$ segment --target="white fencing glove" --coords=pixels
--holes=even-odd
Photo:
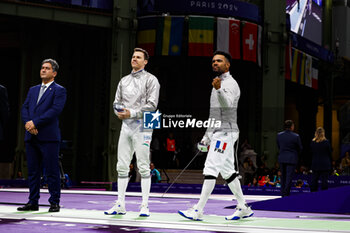
[[[210,139],[205,135],[201,141],[201,143],[200,141],[197,145],[198,150],[202,152],[208,152],[210,143]]]
[[[197,145],[198,150],[202,152],[208,152],[208,148],[209,146],[204,144],[201,142],[200,141]]]

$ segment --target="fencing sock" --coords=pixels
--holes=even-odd
[[[117,182],[118,190],[118,201],[123,202],[121,203],[125,203],[125,194],[128,183],[128,177],[118,177],[118,184]]]
[[[217,179],[205,179],[203,184],[201,193],[199,202],[198,202],[197,206],[198,210],[202,211],[203,210],[205,205],[206,205],[207,201],[215,186],[216,180]]]
[[[141,177],[141,183],[142,199],[142,205],[144,205],[148,206],[148,201],[150,193],[151,183],[151,178],[150,176],[148,177]]]
[[[240,183],[238,178],[235,178],[232,182],[228,183],[228,187],[229,187],[231,191],[234,195],[238,203],[238,206],[243,207],[244,207],[246,203],[241,187]]]

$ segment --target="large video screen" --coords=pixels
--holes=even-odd
[[[323,14],[322,0],[286,0],[286,12],[290,14],[291,30],[292,31],[322,46],[322,12]]]

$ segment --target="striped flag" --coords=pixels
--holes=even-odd
[[[217,18],[217,50],[218,50],[231,53],[232,59],[239,59],[241,58],[240,49],[240,22],[241,21],[232,19],[224,18]]]
[[[149,54],[151,56],[153,56],[155,52],[156,36],[156,31],[158,24],[158,17],[156,16],[152,16],[150,17],[140,17],[138,20],[138,25],[137,42],[137,46],[142,48],[146,50]]]
[[[188,56],[211,56],[213,55],[214,21],[214,17],[191,16],[189,18],[189,37]]]
[[[292,64],[291,77],[291,81],[294,82],[298,83],[299,81],[300,74],[300,70],[302,54],[300,51],[294,48],[292,50]]]
[[[166,17],[161,17],[158,26],[157,34],[156,53],[158,55],[162,55],[166,56],[168,55],[173,56],[177,56],[181,55],[182,39],[184,19],[184,16],[164,16]]]

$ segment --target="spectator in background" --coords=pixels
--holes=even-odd
[[[161,167],[164,167],[163,160],[161,156],[161,148],[159,140],[157,136],[153,135],[153,137],[150,148],[151,154],[151,161],[160,161],[157,163],[161,165]]]
[[[332,151],[331,146],[329,142],[325,137],[325,131],[322,127],[318,127],[315,133],[315,137],[313,138],[310,146],[312,154],[312,163],[311,167],[312,173],[312,178],[310,188],[310,192],[314,192],[318,190],[318,180],[321,179],[321,189],[324,190],[328,189],[328,178],[332,168],[332,163],[331,165],[332,157],[331,158]]]
[[[308,175],[309,171],[309,170],[306,166],[302,165],[300,165],[299,169],[296,169],[296,172],[299,174]]]
[[[134,183],[136,182],[136,178],[137,174],[135,168],[134,169],[134,165],[132,162],[129,166],[130,170],[129,171],[128,177],[129,175],[129,181],[130,183]]]
[[[350,175],[350,157],[349,152],[346,152],[344,157],[341,161],[340,166],[341,172],[342,170],[342,175]]]
[[[338,165],[337,161],[333,160],[332,163],[332,175],[339,176],[340,173],[341,175],[341,172],[339,164]]]
[[[260,180],[259,181],[259,186],[273,186],[275,185],[274,182],[271,181],[269,175],[265,175],[267,176],[262,176]]]
[[[160,172],[156,169],[154,163],[151,163],[150,166],[151,182],[154,183],[159,183],[161,180]]]
[[[280,188],[281,186],[280,181],[281,183],[281,171],[279,171],[278,170],[277,175],[274,175],[273,182],[276,187]]]
[[[252,161],[248,156],[244,161],[242,165],[240,167],[240,174],[242,177],[241,181],[242,185],[248,185],[253,178],[255,171],[255,169],[253,165]]]
[[[165,146],[167,154],[167,156],[168,166],[171,167],[174,165],[172,164],[177,164],[176,151],[176,141],[175,141],[173,133],[170,132],[167,137]]]
[[[282,197],[290,195],[290,190],[293,176],[295,172],[296,167],[298,160],[298,153],[300,153],[302,149],[301,141],[299,135],[293,132],[294,130],[294,122],[291,120],[286,120],[284,124],[284,131],[277,134],[277,144],[279,151],[279,155],[278,160],[280,164],[280,169],[282,174],[281,177],[281,193]]]
[[[257,177],[253,177],[253,180],[247,185],[250,187],[258,187],[259,186]]]
[[[279,164],[280,163],[276,162],[273,168],[270,169],[270,173],[271,177],[277,176],[279,170],[280,170]]]
[[[302,187],[304,183],[301,179],[298,179],[295,185],[296,188],[302,188]]]
[[[269,168],[265,166],[267,165],[265,163],[261,163],[260,166],[259,168],[258,166],[256,173],[257,177],[264,176],[268,175],[270,172]]]

